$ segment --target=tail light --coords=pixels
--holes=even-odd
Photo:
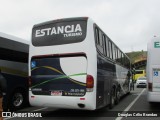
[[[31,75],[30,77],[29,75],[28,80],[29,87],[31,87]]]
[[[94,84],[94,80],[93,76],[89,75],[87,75],[86,84],[87,92],[92,92],[93,90]]]
[[[148,90],[151,91],[152,91],[152,83],[148,83]]]

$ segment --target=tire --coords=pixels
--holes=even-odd
[[[118,88],[116,91],[116,97],[115,104],[117,105],[119,103],[120,99],[120,90]]]
[[[115,103],[115,98],[116,100],[115,96],[115,92],[114,88],[112,88],[111,93],[110,100],[109,109],[112,109],[114,107]]]
[[[26,97],[27,99],[27,97],[24,91],[25,90],[18,89],[14,91],[10,97],[11,98],[10,101],[10,106],[9,107],[10,111],[13,111],[18,110],[22,108],[26,105],[27,101]]]

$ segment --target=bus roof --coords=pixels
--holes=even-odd
[[[79,20],[87,20],[89,18],[87,17],[75,17],[71,18],[67,18],[57,19],[45,22],[37,24],[36,24],[32,27],[42,26],[48,24],[59,22],[64,22],[71,21],[76,20],[74,21]]]
[[[160,42],[160,37],[154,37],[148,42],[147,47],[148,49],[152,49],[153,48],[154,49],[155,48],[154,43],[156,42]]]
[[[5,39],[10,39],[14,41],[20,42],[25,44],[29,44],[29,41],[26,40],[15,36],[4,33],[0,32],[0,37],[7,38]]]
[[[29,50],[29,41],[23,39],[10,35],[0,32],[0,48],[8,49],[24,52],[28,52]]]

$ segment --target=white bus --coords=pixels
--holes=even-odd
[[[3,107],[4,111],[8,110],[16,110],[21,108],[25,106],[28,101],[28,59],[29,46],[29,42],[25,40],[9,35],[2,33],[0,33],[0,70],[1,74],[0,75],[2,75],[7,84],[6,86],[6,90],[3,97]]]
[[[160,52],[160,37],[154,37],[149,43],[148,41],[147,52],[148,50],[147,61],[147,73],[148,89],[148,101],[151,103],[156,102],[160,102],[160,57],[158,56]]]
[[[121,96],[129,92],[129,80],[127,76],[128,71],[130,71],[130,60],[114,43],[90,18],[84,17],[74,18],[60,19],[34,25],[32,32],[32,42],[30,46],[29,67],[30,84],[29,93],[29,101],[32,106],[40,106],[60,108],[77,109],[93,110],[101,108],[108,105],[112,108],[114,104],[118,103]]]

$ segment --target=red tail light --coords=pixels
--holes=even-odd
[[[94,86],[94,81],[93,76],[89,75],[87,75],[87,88],[93,88]]]
[[[152,91],[152,83],[148,83],[148,90],[151,91]]]
[[[31,75],[30,77],[29,75],[28,80],[29,87],[31,87]]]
[[[32,99],[36,98],[34,97],[36,96],[31,96]]]
[[[85,100],[85,98],[80,98],[80,100]]]
[[[87,89],[87,92],[92,92],[93,90],[94,84],[94,80],[93,76],[89,75],[87,75],[86,85]]]

